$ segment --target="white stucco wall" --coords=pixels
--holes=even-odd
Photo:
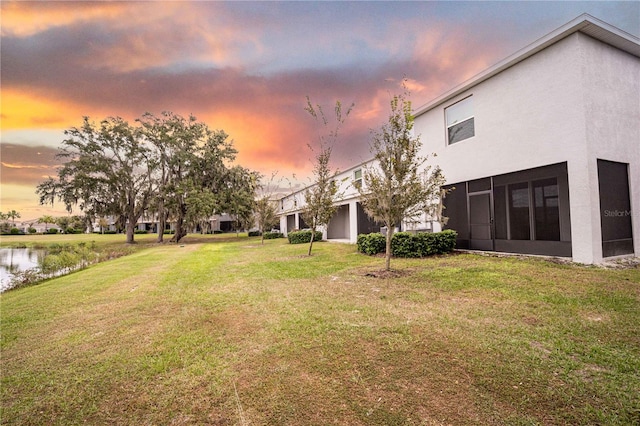
[[[436,153],[437,157],[432,161],[441,166],[448,182],[453,183],[561,162],[577,156],[586,158],[584,142],[585,130],[584,114],[575,106],[583,103],[580,80],[580,55],[577,50],[578,38],[571,36],[554,45],[417,117],[415,124],[416,134],[420,134],[423,145],[423,154]],[[444,108],[471,95],[473,97],[475,136],[452,145],[447,144]]]
[[[359,192],[354,186],[354,172],[359,169],[364,170],[366,166],[372,164],[370,160],[340,172],[335,176],[335,180],[338,185],[338,190],[335,205],[338,206],[348,205],[348,211],[342,219],[343,234],[348,234],[348,239],[351,243],[355,243],[357,239],[357,217],[356,202],[359,196]],[[296,228],[299,228],[299,215],[306,204],[304,195],[306,188],[295,192],[283,198],[280,203],[278,213],[280,216],[280,229],[285,235],[292,230],[287,228],[287,215],[295,215],[296,221]],[[327,230],[323,228],[324,239],[328,237]]]
[[[601,241],[601,236],[597,163],[597,159],[613,161],[629,164],[629,179],[635,254],[640,257],[640,58],[634,56],[582,34],[578,34],[583,58],[582,79],[584,98],[584,108],[586,131],[586,143],[589,154],[588,160],[589,178],[589,197],[593,202],[590,207],[591,214],[595,219],[591,225],[594,241]],[[594,262],[602,259],[601,245],[595,243],[593,253]]]
[[[637,254],[640,246],[640,222],[638,218],[640,194],[640,140],[639,133],[640,102],[638,58],[580,33],[573,33],[567,37],[485,81],[432,108],[416,118],[416,133],[420,134],[424,145],[423,153],[437,153],[434,163],[440,165],[449,184],[567,161],[568,170],[573,260],[586,263],[599,262],[602,258],[598,186],[596,158],[630,163],[631,196],[634,215],[634,246]],[[475,136],[452,145],[447,144],[444,108],[471,95],[473,97]]]

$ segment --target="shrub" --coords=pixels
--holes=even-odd
[[[420,233],[414,234],[407,232],[398,232],[393,235],[391,243],[392,254],[397,257],[409,258],[413,258],[429,256],[435,254],[443,254],[452,251],[455,247],[457,233],[451,229],[436,233]],[[385,252],[386,240],[384,235],[377,233],[370,234],[362,234],[358,236],[357,244],[359,252],[371,255]]]
[[[104,234],[117,234],[117,231],[113,230],[106,230],[105,229]]]
[[[437,254],[440,254],[450,252],[455,248],[456,240],[457,236],[457,232],[453,230],[445,230],[435,234],[435,242],[434,246]]]
[[[5,290],[20,288],[35,284],[43,280],[44,278],[38,269],[39,268],[33,268],[22,271],[17,271],[12,273],[13,277],[11,280],[10,286]]]
[[[422,248],[416,235],[406,232],[398,232],[393,235],[391,242],[391,249],[394,256],[406,258],[410,258],[423,257]]]
[[[288,235],[288,240],[290,244],[296,244],[309,243],[311,240],[312,230],[303,230],[305,231],[290,232]],[[316,230],[314,241],[322,241],[322,232]]]
[[[49,229],[48,229],[46,233],[49,234],[58,234],[59,230],[56,228],[51,228]]]
[[[284,236],[282,233],[278,232],[265,232],[264,235],[264,239],[272,239],[283,238]]]
[[[135,229],[134,234],[146,234],[149,232],[145,230],[136,230]]]
[[[10,229],[10,234],[13,235],[17,235],[22,234],[22,231],[18,228],[14,227]]]
[[[249,231],[248,234],[249,237],[254,237],[262,235],[260,231]]]
[[[176,232],[173,230],[165,230],[164,229],[163,234],[168,235],[174,234]]]
[[[384,252],[386,247],[386,237],[379,233],[372,233],[368,234],[362,234],[358,235],[357,242],[357,248],[359,252],[370,255],[373,255]]]
[[[37,230],[34,228],[33,227],[29,227],[28,229],[28,233],[33,234],[37,233]]]

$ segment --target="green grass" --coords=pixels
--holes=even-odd
[[[356,254],[355,246],[325,243],[314,244],[314,257],[305,257],[306,246],[290,245],[283,240],[268,240],[261,246],[258,238],[224,236],[187,238],[184,245],[141,243],[134,253],[40,285],[8,292],[1,296],[2,344],[2,424],[139,424],[436,425],[636,424],[640,423],[640,269],[613,270],[557,264],[542,260],[454,255],[423,259],[393,259],[392,266],[402,273],[391,276],[379,274],[384,259]]]

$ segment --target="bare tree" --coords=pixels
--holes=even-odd
[[[332,149],[338,138],[338,134],[341,127],[353,108],[353,102],[344,114],[341,102],[337,100],[334,108],[335,118],[335,127],[319,136],[319,148],[315,156],[313,173],[314,179],[313,185],[305,193],[305,206],[302,212],[302,216],[305,222],[309,224],[312,232],[308,252],[311,257],[315,235],[318,227],[327,226],[336,210],[334,202],[337,191],[337,186],[334,179],[337,172],[332,170],[330,163]],[[316,121],[321,120],[325,130],[330,125],[320,105],[313,106],[308,96],[306,110]],[[310,150],[314,151],[311,145],[309,145]]]
[[[261,243],[264,244],[264,233],[274,225],[277,221],[277,216],[276,205],[274,201],[270,199],[269,195],[264,195],[258,199],[255,204],[255,216],[256,222],[261,233]]]

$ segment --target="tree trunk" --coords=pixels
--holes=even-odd
[[[132,220],[131,218],[127,221],[126,228],[126,243],[131,244],[135,243],[134,238],[136,224],[136,220]]]
[[[308,252],[308,256],[311,256],[312,252],[312,248],[314,240],[316,230],[315,227],[313,227],[311,233],[312,231],[311,236]]]
[[[158,210],[158,220],[157,239],[157,243],[163,243],[164,239],[164,232],[166,225],[166,214],[164,210],[164,204],[162,201],[160,207]]]
[[[387,227],[386,244],[385,268],[388,272],[391,268],[390,269],[391,252],[391,243],[393,232],[393,227],[388,225]]]
[[[184,221],[183,217],[179,217],[176,222],[176,227],[175,232],[171,240],[169,241],[179,243],[180,241],[187,233],[184,228]]]

